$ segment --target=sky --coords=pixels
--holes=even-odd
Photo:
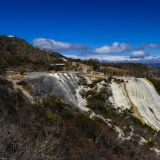
[[[0,11],[0,34],[5,35],[13,35],[24,39],[35,46],[44,49],[57,51],[67,56],[72,57],[85,59],[86,58],[97,58],[101,60],[116,61],[140,61],[144,60],[149,61],[160,61],[160,0],[1,0]]]

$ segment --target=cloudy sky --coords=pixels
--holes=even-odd
[[[66,56],[85,59],[88,58],[97,58],[101,60],[116,61],[139,61],[144,60],[148,61],[153,60],[153,61],[160,60],[160,0],[44,0],[6,0],[1,2],[1,6],[0,13],[1,17],[0,26],[0,34],[10,35],[14,35],[22,38],[33,44],[33,45],[42,49],[58,51]]]

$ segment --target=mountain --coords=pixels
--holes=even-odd
[[[160,69],[160,63],[148,63],[146,64],[154,67]]]
[[[0,74],[0,129],[0,159],[19,159],[26,160],[30,159],[39,160],[55,160],[59,159],[64,160],[136,160],[141,159],[146,160],[160,160],[160,144],[159,140],[160,136],[160,103],[160,89],[159,70],[143,64],[102,64],[97,61],[92,60],[86,61],[67,59],[59,54],[52,52],[47,52],[37,49],[21,39],[14,37],[1,36],[0,43],[1,62],[6,68],[3,74]],[[60,72],[53,68],[49,70],[42,66],[57,61],[65,62],[65,66]],[[19,67],[25,70],[22,74],[19,70]]]
[[[3,66],[11,66],[30,65],[38,65],[40,66],[45,65],[51,63],[56,59],[62,59],[59,57],[64,57],[58,53],[54,52],[47,52],[34,47],[28,43],[26,41],[16,37],[10,36],[0,36],[0,65]]]
[[[113,75],[118,76],[131,76],[144,78],[145,77],[160,77],[160,70],[156,65],[152,64],[136,63],[103,63],[102,66],[102,70],[104,73]]]

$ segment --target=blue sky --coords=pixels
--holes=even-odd
[[[93,57],[103,59],[113,59],[111,60],[124,59],[130,60],[139,59],[137,60],[146,59],[159,59],[160,53],[160,0],[6,0],[2,0],[0,7],[0,34],[13,35],[20,37],[41,48],[48,49],[52,49],[69,56],[78,57]]]

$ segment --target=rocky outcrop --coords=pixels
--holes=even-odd
[[[109,83],[110,89],[112,93],[112,97],[109,97],[110,101],[114,107],[118,110],[120,109],[121,111],[127,109],[131,110],[136,117],[156,130],[160,130],[160,97],[150,82],[149,83],[146,79],[129,77],[127,78],[115,78],[110,82],[104,82]],[[42,98],[42,99],[47,97],[50,95],[54,95],[64,100],[64,102],[74,107],[78,107],[83,110],[87,111],[91,110],[85,106],[87,106],[87,101],[84,96],[83,98],[80,92],[84,89],[87,89],[88,83],[94,83],[93,78],[89,78],[85,76],[79,75],[75,73],[50,73],[34,72],[26,75],[23,80],[24,81],[28,82],[29,85],[31,85],[31,93],[36,99]],[[97,91],[104,86],[100,83],[97,83]]]
[[[90,79],[86,77],[80,76],[78,74],[72,73],[74,74],[60,73],[53,73],[55,74],[47,73],[34,72],[28,74],[24,77],[23,81],[28,82],[29,85],[31,85],[32,90],[31,94],[32,92],[33,97],[40,99],[46,98],[50,95],[54,95],[64,100],[64,102],[74,107],[78,107],[82,109],[83,110],[88,111],[89,109],[85,107],[87,104],[86,100],[81,96],[80,92],[83,87],[84,86],[89,83],[90,83]]]
[[[42,132],[42,136],[46,133],[46,129],[50,130],[49,135],[52,135],[51,130],[53,129],[53,125],[56,121],[60,123],[64,124],[65,135],[66,139],[62,143],[66,150],[66,156],[70,159],[76,159],[72,155],[78,151],[82,151],[77,153],[76,158],[77,160],[84,151],[87,153],[85,159],[87,159],[89,154],[94,155],[93,159],[99,159],[104,156],[107,160],[114,155],[119,159],[136,159],[140,157],[143,159],[159,159],[159,149],[160,143],[158,142],[159,136],[158,132],[133,123],[132,118],[130,114],[123,114],[123,110],[128,109],[132,109],[133,105],[134,104],[145,101],[146,91],[147,87],[152,87],[151,91],[146,98],[154,104],[154,100],[150,99],[150,96],[156,92],[150,83],[143,79],[127,78],[122,80],[119,78],[115,78],[110,81],[107,79],[98,79],[98,80],[74,73],[50,73],[34,72],[28,74],[19,82],[15,85],[21,85],[21,87],[16,88],[13,82],[4,79],[0,79],[0,92],[1,90],[0,99],[1,109],[7,109],[8,114],[7,119],[11,125],[14,121],[15,128],[20,124],[21,130],[28,129],[22,137],[26,137],[32,132],[37,135]],[[107,89],[109,87],[113,94],[105,94],[111,96],[110,101],[112,98],[112,104],[113,109],[122,112],[119,114],[105,115],[97,113],[95,108],[94,112],[88,108],[87,102],[88,102],[80,91],[84,90],[91,94],[87,96],[92,97],[94,93],[98,92],[102,96],[101,92],[107,82]],[[49,99],[50,94],[56,95],[51,97],[57,99],[57,96],[70,105],[66,105],[65,103],[53,99],[47,103],[30,103],[28,97],[23,91],[22,88],[31,95],[33,99]],[[75,110],[75,106],[81,108],[84,112],[79,112],[79,110]],[[17,137],[17,133],[21,133],[18,129],[14,134],[13,138]],[[2,135],[4,136],[13,132],[12,130]],[[78,145],[82,143],[86,144],[83,147]],[[25,155],[25,150],[22,150],[22,155]],[[112,108],[108,108],[107,111],[111,112]],[[48,136],[48,132],[47,135],[43,142],[45,142]],[[32,148],[33,152],[35,147],[33,144]],[[94,152],[92,146],[96,147]],[[135,89],[135,85],[140,90]],[[136,105],[137,110],[141,110]],[[2,142],[6,145],[6,140]],[[42,147],[46,143],[42,143],[41,142]],[[7,157],[12,157],[9,153]],[[120,102],[125,100],[126,99],[125,103]],[[138,87],[142,84],[142,88]],[[121,107],[121,111],[117,109]],[[33,142],[31,138],[29,142]],[[120,98],[122,94],[124,97]],[[118,99],[115,101],[116,96]],[[5,122],[3,126],[6,126]],[[42,140],[41,137],[39,143]],[[137,92],[139,93],[137,97]],[[85,150],[90,148],[90,150]],[[72,148],[77,148],[76,150]]]
[[[156,91],[154,87],[150,82],[145,79],[141,78],[136,78],[130,77],[128,78],[123,78],[124,82],[119,84],[115,83],[117,82],[112,82],[111,86],[113,94],[113,102],[116,108],[118,107],[124,110],[125,109],[131,109],[136,117],[142,121],[142,122],[147,124],[151,126],[153,128],[159,130],[160,128],[160,97],[158,93]]]

